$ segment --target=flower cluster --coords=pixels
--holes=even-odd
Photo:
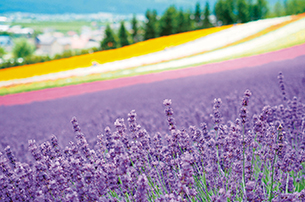
[[[225,123],[222,118],[220,99],[215,99],[211,115],[213,126],[203,123],[199,126],[193,125],[188,128],[180,127],[175,121],[175,116],[171,100],[164,100],[165,114],[168,125],[169,133],[164,135],[160,133],[150,134],[137,122],[137,115],[135,110],[129,111],[127,122],[122,119],[118,119],[114,122],[115,132],[108,127],[102,133],[98,135],[96,147],[91,148],[75,116],[71,121],[77,143],[71,142],[64,148],[60,148],[57,137],[53,134],[50,140],[38,145],[35,140],[29,140],[29,150],[33,157],[30,164],[19,162],[12,149],[8,146],[0,156],[0,201],[135,201],[139,202],[194,201],[305,201],[305,178],[304,174],[305,152],[305,106],[295,97],[278,106],[265,106],[260,113],[250,116],[248,110],[249,105],[252,101],[251,90],[246,90],[238,107],[240,111],[239,117]]]

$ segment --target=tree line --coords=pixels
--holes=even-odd
[[[130,33],[126,30],[124,21],[121,22],[121,25],[117,35],[114,32],[108,24],[105,31],[105,37],[101,44],[101,49],[104,50],[112,49],[125,46],[142,40],[146,40],[159,37],[193,30],[213,27],[214,26],[226,25],[238,23],[243,23],[273,17],[278,17],[288,15],[299,14],[305,12],[305,0],[280,0],[272,7],[269,5],[267,0],[218,0],[212,10],[208,2],[201,6],[200,1],[196,3],[194,11],[178,9],[173,5],[167,8],[164,13],[160,16],[156,10],[147,10],[145,14],[146,20],[144,24],[140,25],[135,15],[131,21],[132,28]],[[210,18],[212,13],[216,18]]]

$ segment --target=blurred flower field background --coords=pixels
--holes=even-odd
[[[243,24],[239,24],[232,27],[226,26],[211,28],[152,39],[125,47],[117,49],[93,53],[88,55],[78,56],[70,58],[35,64],[5,69],[1,71],[0,80],[1,87],[0,92],[2,95],[46,88],[55,87],[92,81],[109,79],[136,75],[186,67],[238,58],[278,50],[300,44],[304,43],[304,15],[285,17],[262,20]]]
[[[280,3],[274,6],[273,13],[263,17],[236,22],[234,18],[222,18],[216,8],[225,13],[224,4],[230,1],[219,0],[215,4],[216,27],[194,14],[192,23],[201,27],[194,30],[154,37],[116,48],[111,48],[116,41],[101,41],[101,50],[33,64],[24,64],[0,69],[0,201],[124,201],[129,202],[180,201],[305,201],[305,15],[300,11],[285,15]],[[287,1],[288,9],[292,2],[298,3],[301,9],[302,1]],[[155,11],[148,10],[146,16],[153,16]],[[165,13],[172,12],[175,7],[171,5]],[[111,31],[107,24],[105,35]],[[245,1],[239,0],[237,6]],[[264,1],[258,0],[257,6]]]

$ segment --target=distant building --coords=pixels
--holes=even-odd
[[[10,33],[11,33],[16,37],[25,37],[23,36],[30,38],[34,33],[34,29],[30,28],[23,28],[19,25],[16,25],[11,27],[6,31]]]
[[[47,33],[47,34],[38,35],[35,39],[36,49],[35,55],[48,55],[51,57],[55,56],[57,54],[61,54],[65,51],[70,50],[79,50],[86,49],[99,48],[100,46],[100,40],[96,40],[95,38],[84,35],[80,36],[76,35],[78,34],[73,34],[73,36],[69,37],[65,37],[63,36],[64,35]]]
[[[2,35],[0,37],[0,45],[2,48],[3,46],[6,52],[11,52],[12,50],[13,45],[13,41],[11,40],[10,36]]]
[[[7,20],[7,17],[1,16],[0,17],[0,25],[4,24]]]
[[[98,48],[100,47],[100,42],[96,41],[96,40],[84,35],[80,36],[77,36],[71,37],[71,45],[72,49],[77,49],[81,50],[82,49],[90,49],[95,47]]]
[[[10,27],[9,25],[1,25],[0,23],[0,32],[8,32],[8,31]]]
[[[62,46],[64,51],[69,50],[72,48],[71,39],[68,37],[60,37],[62,38],[57,38],[57,42]]]
[[[85,46],[85,49],[98,48],[100,47],[100,42],[93,39],[89,39]]]
[[[66,50],[72,49],[71,48],[71,41],[67,38],[56,38],[50,35],[40,35],[36,37],[36,49],[37,47],[36,54],[39,55],[48,55],[51,57],[55,56],[57,54],[61,54]]]

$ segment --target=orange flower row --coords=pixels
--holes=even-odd
[[[232,25],[227,26],[217,27],[206,29],[193,31],[167,36],[152,39],[127,46],[113,50],[101,51],[89,54],[62,59],[50,61],[42,63],[13,67],[11,68],[0,70],[0,81],[5,81],[13,79],[18,79],[58,72],[79,68],[84,67],[88,67],[95,63],[101,64],[114,61],[126,59],[159,51],[188,42],[192,41],[199,38],[218,32],[231,27]]]

